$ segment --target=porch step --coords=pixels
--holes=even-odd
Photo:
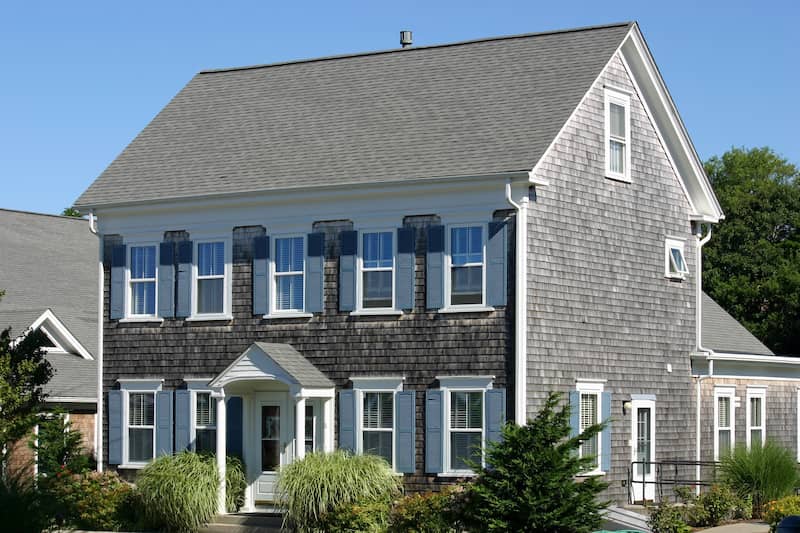
[[[278,514],[268,513],[238,513],[218,516],[207,526],[199,531],[202,533],[276,533],[281,530],[282,516]]]
[[[626,506],[625,508],[616,506],[611,506],[606,510],[605,519],[633,530],[650,532],[647,522],[648,516],[644,508],[640,506]]]

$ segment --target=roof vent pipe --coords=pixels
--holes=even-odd
[[[401,30],[400,33],[400,43],[402,48],[408,47],[412,45],[412,31],[408,30]]]

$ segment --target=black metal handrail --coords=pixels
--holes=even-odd
[[[627,476],[628,498],[629,505],[635,503],[633,490],[634,484],[640,485],[643,489],[649,485],[655,485],[654,499],[660,502],[664,501],[664,487],[685,486],[703,487],[713,485],[716,480],[716,473],[719,463],[715,461],[671,460],[663,460],[661,461],[632,461],[628,467]],[[679,471],[680,467],[699,467],[712,468],[712,476],[708,477],[697,478],[696,474],[688,476],[681,475]],[[650,475],[645,472],[645,466],[649,466],[653,474],[652,479],[647,479]],[[638,469],[641,474],[636,474],[637,466],[642,467]]]

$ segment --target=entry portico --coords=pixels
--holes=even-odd
[[[241,439],[241,450],[248,485],[245,494],[244,511],[254,511],[258,505],[272,504],[276,501],[275,482],[279,468],[305,455],[306,451],[332,451],[334,444],[334,384],[289,344],[255,342],[208,384],[216,401],[217,424],[216,443],[218,468],[220,473],[219,512],[225,513],[226,440],[233,438]],[[226,398],[241,397],[241,428],[227,427]]]

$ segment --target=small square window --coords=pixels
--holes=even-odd
[[[688,273],[688,269],[684,254],[684,242],[676,239],[667,239],[665,246],[665,275],[670,278],[674,278],[681,279],[685,278]]]

